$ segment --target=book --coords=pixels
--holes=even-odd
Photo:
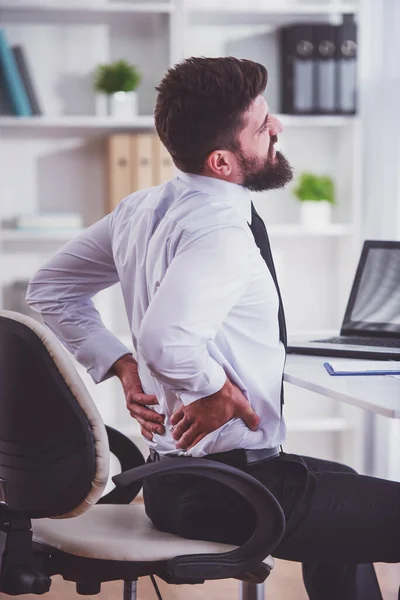
[[[324,366],[328,373],[333,376],[374,375],[400,375],[400,361],[375,361],[352,360],[348,361],[335,362],[337,361],[324,362]]]
[[[43,115],[38,99],[37,92],[32,79],[31,72],[27,62],[25,52],[22,46],[17,45],[12,47],[12,51],[22,80],[30,103],[33,115]]]
[[[32,109],[20,74],[15,60],[14,55],[9,46],[3,29],[0,28],[0,66],[3,81],[7,90],[14,113],[18,116],[32,116]]]

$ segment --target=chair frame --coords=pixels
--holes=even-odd
[[[238,469],[215,461],[196,458],[177,458],[146,464],[143,456],[131,440],[115,429],[106,427],[110,452],[116,456],[121,466],[121,473],[112,478],[115,488],[98,500],[98,504],[129,504],[139,494],[143,480],[168,473],[201,476],[215,480],[238,492],[255,511],[256,527],[251,537],[242,545],[228,552],[209,554],[180,555],[168,560],[140,561],[120,561],[81,557],[32,540],[32,519],[55,516],[61,513],[49,508],[45,492],[33,499],[32,508],[18,494],[26,485],[24,470],[20,466],[21,455],[16,451],[15,457],[10,457],[10,466],[4,468],[0,465],[0,591],[12,595],[46,593],[50,588],[52,575],[59,574],[65,579],[76,582],[77,594],[90,595],[99,593],[102,581],[124,580],[124,600],[136,600],[136,579],[149,575],[157,575],[168,583],[179,584],[196,584],[215,579],[236,578],[243,582],[241,592],[242,600],[259,600],[262,592],[262,584],[269,574],[271,568],[264,561],[278,544],[284,534],[285,520],[282,508],[268,489],[252,476]],[[9,364],[8,350],[15,334],[21,344],[31,344],[35,350],[35,359],[43,360],[46,368],[60,390],[60,398],[70,404],[74,413],[81,410],[77,400],[60,379],[62,373],[37,344],[29,331],[25,331],[14,314],[1,311],[0,316],[0,356]],[[82,449],[83,457],[94,452],[95,438],[88,434],[88,423],[82,413],[74,422],[74,426],[84,428],[88,446]],[[8,409],[8,401],[12,410],[13,402],[2,389],[0,380],[0,396]],[[8,472],[12,475],[13,494],[8,494]],[[12,375],[5,385],[6,393],[12,391]],[[7,441],[0,440],[6,449],[13,444],[11,435]],[[84,490],[87,481],[78,479],[79,486]],[[18,419],[9,422],[18,429]],[[8,372],[3,369],[4,379],[8,379]],[[39,388],[37,399],[41,402]],[[40,501],[47,507],[42,509]],[[25,327],[29,330],[29,320]],[[6,451],[1,447],[4,457]],[[5,341],[2,345],[2,333]]]

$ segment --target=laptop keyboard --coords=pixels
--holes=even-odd
[[[400,340],[394,339],[388,339],[357,337],[339,337],[341,336],[328,339],[320,340],[315,341],[326,343],[343,344],[352,345],[371,346],[393,348],[400,348]]]

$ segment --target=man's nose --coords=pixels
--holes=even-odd
[[[276,117],[272,115],[270,126],[270,132],[271,136],[276,135],[282,132],[283,130],[283,125],[281,121]]]

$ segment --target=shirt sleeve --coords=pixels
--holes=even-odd
[[[210,356],[207,346],[210,340],[214,339],[225,319],[247,287],[249,279],[248,240],[243,229],[237,226],[226,227],[185,235],[161,282],[151,301],[141,324],[138,339],[138,349],[154,377],[178,396],[185,405],[219,391],[226,381],[226,374],[221,365]]]
[[[26,299],[27,303],[35,310],[41,314],[45,322],[63,344],[88,371],[94,381],[98,383],[111,375],[110,368],[117,359],[131,351],[106,329],[92,299],[95,294],[119,281],[118,275],[114,262],[111,247],[111,215],[108,215],[76,238],[65,245],[34,275],[29,284]]]

